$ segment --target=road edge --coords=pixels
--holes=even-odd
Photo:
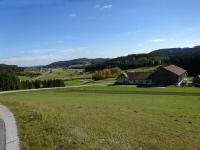
[[[17,126],[15,118],[13,114],[8,108],[1,104],[0,105],[0,116],[1,118],[4,122],[5,126],[6,142],[6,150],[20,150],[20,142],[18,134]]]

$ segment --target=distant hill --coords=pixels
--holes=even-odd
[[[188,54],[200,53],[200,46],[195,46],[197,47],[189,48],[176,48],[162,49],[153,51],[148,54],[154,55],[167,56],[179,56],[183,55]]]
[[[76,59],[65,61],[63,61],[55,62],[46,66],[46,67],[50,68],[63,67],[69,67],[71,66],[76,67],[74,66],[82,67],[90,65],[94,65],[103,63],[109,60],[110,59],[98,58],[93,59],[83,58],[79,58],[81,59]]]
[[[81,68],[85,68],[86,66],[86,70],[91,71],[92,71],[109,67],[116,67],[114,66],[120,67],[123,69],[127,69],[131,68],[140,67],[150,66],[159,65],[167,62],[168,56],[183,56],[189,54],[191,54],[200,53],[200,46],[195,46],[197,47],[189,48],[175,48],[161,49],[153,51],[147,54],[134,54],[126,56],[124,56],[112,59],[108,59],[100,58],[93,59],[83,58],[64,61],[55,62],[46,66],[46,67],[51,68],[62,67]]]
[[[3,70],[12,71],[16,73],[23,72],[24,68],[16,66],[17,65],[12,65],[0,64],[0,71]]]
[[[124,69],[124,70],[137,68],[142,67],[147,67],[161,65],[167,61],[169,59],[165,56],[160,56],[148,54],[134,54],[126,56],[111,59],[103,63],[99,64],[90,65],[85,68],[87,72],[93,72],[97,70],[101,70],[107,68],[120,67],[118,68]]]
[[[63,67],[61,68],[66,67],[74,68],[78,69],[83,68],[88,72],[93,72],[99,70],[101,70],[107,68],[118,67],[125,70],[130,69],[132,69],[142,67],[150,67],[162,65],[173,64],[177,65],[187,70],[189,75],[193,76],[199,74],[200,74],[200,70],[198,69],[200,65],[200,46],[196,46],[192,48],[175,48],[161,49],[153,51],[149,53],[143,54],[133,54],[126,56],[119,57],[111,59],[98,58],[94,59],[83,58],[65,61],[62,61],[56,62],[46,66],[44,66],[50,68]]]

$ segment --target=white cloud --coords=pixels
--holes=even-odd
[[[106,9],[110,9],[114,6],[112,4],[104,5],[102,6],[98,4],[94,6],[96,7],[94,8],[102,10]]]
[[[72,13],[67,16],[71,17],[77,17],[77,14],[76,13]]]
[[[167,39],[161,38],[155,38],[157,39],[152,39],[151,42],[163,42],[167,41]]]
[[[112,5],[105,5],[101,8],[105,9],[109,9],[113,7]]]

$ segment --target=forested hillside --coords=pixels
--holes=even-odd
[[[23,72],[24,68],[16,66],[17,65],[12,65],[0,64],[0,71],[3,70],[12,71],[16,73],[18,73]]]
[[[164,49],[156,50],[151,52],[150,54],[154,55],[169,56],[182,56],[187,54],[191,54],[200,53],[200,46],[196,46],[192,48],[178,48]]]
[[[93,65],[103,63],[109,60],[110,59],[99,58],[93,59],[83,58],[79,58],[81,59],[76,59],[65,61],[63,61],[55,62],[46,66],[46,67],[51,68],[62,67],[66,67],[75,66],[75,65],[82,68],[88,65]]]
[[[85,71],[94,71],[101,70],[107,68],[118,67],[122,69],[131,69],[141,67],[147,67],[151,66],[173,64],[181,67],[187,70],[189,76],[195,76],[200,73],[200,46],[195,46],[197,47],[189,48],[180,48],[164,49],[158,50],[151,52],[148,54],[139,54],[127,55],[129,56],[115,58],[100,64],[87,66]]]
[[[132,54],[134,55],[130,55],[123,57],[117,57],[119,58],[112,59],[101,64],[87,66],[86,69],[86,71],[92,71],[101,70],[107,68],[120,67],[118,68],[125,69],[129,69],[141,67],[154,66],[160,65],[166,63],[168,61],[168,57],[164,56],[159,56],[147,54]]]
[[[195,53],[197,54],[187,54],[186,56],[186,54],[182,56],[171,56],[169,60],[168,64],[174,64],[183,68],[187,70],[189,76],[195,76],[199,74],[200,74],[200,53]]]

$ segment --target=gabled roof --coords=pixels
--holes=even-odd
[[[128,72],[127,75],[129,80],[147,80],[150,76],[152,73],[148,72]]]
[[[187,72],[187,71],[177,66],[173,65],[170,65],[162,68],[173,73],[179,76]]]

